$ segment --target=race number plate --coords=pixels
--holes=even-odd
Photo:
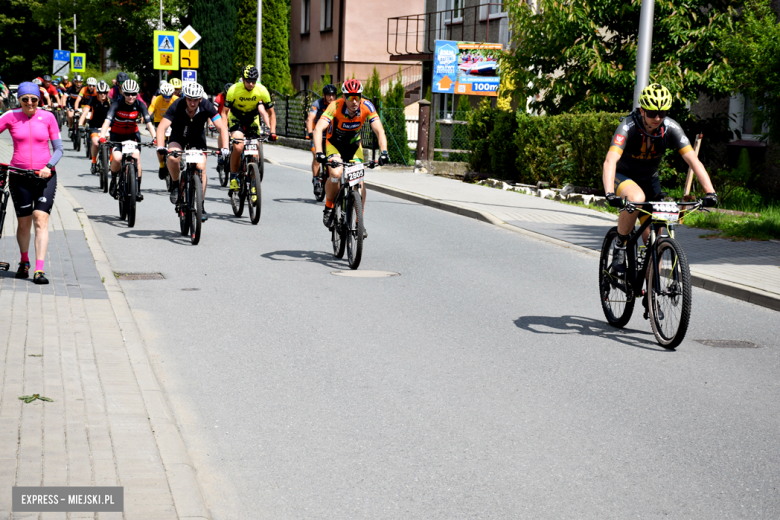
[[[258,140],[245,140],[244,153],[246,155],[258,155]]]
[[[350,186],[354,186],[360,183],[363,179],[365,172],[365,165],[362,163],[358,163],[353,165],[347,166],[344,169],[344,175],[346,176],[346,180],[349,182]]]
[[[134,141],[125,141],[123,142],[122,143],[122,153],[124,154],[128,154],[132,153],[138,149],[138,143]]]
[[[187,151],[185,158],[187,164],[200,164],[203,160],[203,153],[198,151]]]
[[[679,208],[677,204],[673,202],[660,202],[656,203],[652,203],[653,213],[653,218],[657,220],[661,220],[669,222],[674,222],[679,220]]]

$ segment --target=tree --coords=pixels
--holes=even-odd
[[[233,54],[234,32],[236,28],[236,0],[194,0],[190,9],[193,28],[202,36],[202,40],[198,43],[200,54],[199,82],[203,85],[207,92],[218,93],[222,91],[225,83],[233,80],[233,73],[231,61]]]
[[[374,66],[372,74],[366,82],[364,86],[364,90],[363,95],[368,99],[372,100],[377,99],[381,99],[382,96],[381,91],[381,80],[378,71]]]
[[[5,84],[18,83],[30,80],[34,77],[50,71],[52,62],[52,51],[56,43],[55,37],[56,33],[47,28],[45,24],[33,19],[33,13],[41,8],[41,3],[33,0],[8,0],[0,14],[0,39],[3,43],[0,47],[0,73]]]
[[[514,39],[511,49],[502,55],[501,64],[517,87],[514,93],[522,99],[537,95],[530,108],[554,114],[570,111],[628,111],[633,101],[638,28],[641,0],[589,0],[566,2],[538,0],[539,11],[533,12],[525,1],[506,3]],[[731,8],[741,3],[736,0],[667,0],[655,3],[651,80],[666,85],[676,96],[678,109],[686,102],[694,102],[700,93],[721,97],[726,93],[718,79],[726,69],[717,49],[717,34],[731,23]]]
[[[718,32],[721,48],[727,61],[724,67],[723,88],[750,96],[759,106],[756,116],[759,121],[767,123],[770,137],[776,142],[780,142],[780,28],[776,14],[772,11],[770,0],[750,0],[746,4],[742,12],[733,25]]]
[[[399,66],[399,73],[397,81],[391,87],[388,91],[385,97],[382,109],[382,120],[388,142],[388,149],[391,162],[406,165],[410,164],[412,159],[412,155],[409,148],[406,130],[405,107],[404,102],[405,92]]]
[[[263,0],[262,51],[262,61],[261,82],[266,87],[283,93],[290,94],[294,92],[291,78],[289,62],[289,0]],[[239,0],[238,9],[238,22],[235,33],[233,64],[237,75],[243,66],[255,63],[256,24],[257,16],[257,0]]]

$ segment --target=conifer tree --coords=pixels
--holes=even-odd
[[[262,53],[262,68],[260,81],[265,87],[284,93],[293,93],[289,62],[289,2],[285,0],[263,0]],[[257,0],[238,0],[238,13],[235,34],[233,61],[234,70],[237,76],[242,67],[249,64],[255,65],[256,24],[257,18]]]
[[[233,37],[236,26],[236,0],[194,0],[189,11],[192,18],[192,27],[203,37],[194,49],[200,50],[200,67],[198,71],[198,81],[205,89],[207,93],[214,94],[221,92],[225,83],[233,80],[233,73],[231,65],[231,58],[233,54]]]

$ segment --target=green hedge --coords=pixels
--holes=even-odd
[[[559,187],[569,182],[582,186],[601,186],[602,167],[610,141],[622,114],[605,113],[567,114],[552,116],[533,116],[520,112],[507,112],[483,105],[471,115],[469,133],[472,152],[471,165],[474,170],[497,178],[533,184],[543,180]]]

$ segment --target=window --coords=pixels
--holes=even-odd
[[[329,31],[333,29],[333,0],[321,0],[320,19],[320,31]]]
[[[301,0],[301,34],[309,34],[310,30],[310,0]]]
[[[309,76],[307,75],[302,75],[301,78],[301,91],[304,91],[309,89]]]
[[[737,94],[731,97],[729,108],[729,113],[731,121],[729,126],[734,135],[734,139],[753,140],[759,140],[762,134],[767,131],[766,125],[759,124],[757,113],[761,106],[757,107],[755,101],[751,98],[742,94]]]
[[[489,18],[496,18],[505,17],[506,14],[502,0],[480,0],[480,5],[484,7],[480,7],[480,20],[484,21]]]
[[[444,13],[445,19],[445,23],[462,23],[463,19],[463,11],[465,0],[445,0],[445,9],[448,11]]]

